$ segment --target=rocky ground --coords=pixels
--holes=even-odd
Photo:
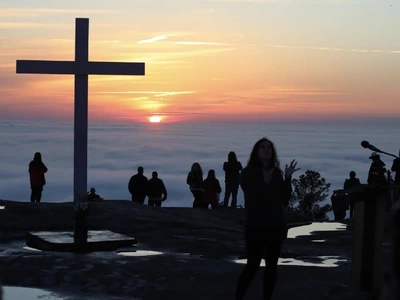
[[[82,254],[36,251],[25,247],[25,231],[72,231],[72,203],[26,203],[0,200],[0,275],[4,285],[38,288],[56,292],[71,299],[192,299],[233,299],[236,281],[244,265],[234,261],[244,256],[243,225],[244,210],[240,209],[205,210],[186,208],[156,208],[135,204],[128,201],[111,200],[92,203],[90,207],[90,230],[109,230],[137,238],[137,252],[121,253],[117,251]],[[339,230],[321,231],[330,224],[318,223],[313,225],[314,230],[311,235],[298,236],[301,226],[291,229],[283,247],[279,270],[279,276],[274,299],[378,299],[370,295],[361,294],[348,288],[350,283],[353,234],[351,225]],[[261,299],[262,267],[250,290],[247,299]],[[292,215],[289,219],[292,225],[308,221]],[[386,235],[384,245],[390,244]],[[390,253],[388,245],[384,253]]]

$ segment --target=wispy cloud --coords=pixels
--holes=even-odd
[[[147,94],[152,95],[156,97],[161,97],[178,95],[187,94],[192,94],[196,92],[197,91],[127,91],[125,92],[92,92],[90,93],[97,94]]]
[[[148,111],[157,111],[167,106],[167,104],[162,101],[152,99],[148,99],[148,97],[139,97],[131,99],[132,105],[135,105],[135,109],[136,108]]]
[[[225,45],[233,45],[231,44],[219,42],[215,42],[197,41],[169,41],[165,43],[167,43],[171,44],[186,45],[214,45],[218,46]],[[169,34],[167,35],[162,35],[153,37],[149,39],[141,40],[137,42],[138,44],[153,43],[163,41],[165,41],[168,37],[176,35],[174,34]]]
[[[315,50],[328,51],[342,51],[347,52],[368,53],[383,53],[400,54],[400,50],[388,50],[368,49],[350,49],[331,47],[323,47],[307,46],[303,46],[283,45],[271,45],[271,47],[278,48],[282,48],[303,49]]]
[[[157,63],[161,61],[165,63],[166,62],[171,60],[174,61],[184,61],[186,57],[202,56],[227,52],[234,51],[238,48],[230,47],[220,47],[209,49],[202,49],[195,47],[197,49],[188,49],[185,51],[177,51],[163,52],[160,48],[160,52],[148,52],[140,54],[135,55],[134,61],[143,61],[147,63]],[[119,56],[119,61],[132,61],[132,54],[121,53]],[[190,67],[191,63],[187,61],[183,64],[179,63],[173,67]],[[167,65],[171,65],[170,63]]]
[[[258,91],[263,94],[272,95],[291,95],[314,96],[341,95],[345,94],[345,93],[337,91],[328,90],[324,90],[320,88],[316,87],[312,87],[292,86],[272,86],[262,90]]]
[[[175,44],[186,45],[232,45],[227,43],[212,42],[208,42],[192,41],[180,41],[176,42],[171,42]]]
[[[167,39],[168,35],[160,35],[162,36],[157,36],[152,38],[139,41],[138,40],[138,44],[151,43],[152,43],[163,40]]]
[[[246,95],[240,97],[256,99],[264,100],[262,99],[271,99],[286,98],[294,96],[305,97],[310,96],[326,96],[345,95],[349,93],[340,91],[330,90],[326,90],[316,87],[289,86],[270,86],[260,89],[242,90],[238,93],[232,93],[227,95],[237,96],[240,95]],[[322,101],[322,98],[319,98],[319,101]]]

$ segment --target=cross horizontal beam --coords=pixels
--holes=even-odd
[[[64,61],[22,60],[17,60],[16,65],[16,73],[35,74],[63,74],[86,75],[145,75],[145,63],[114,62],[86,62]]]

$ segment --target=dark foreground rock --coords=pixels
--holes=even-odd
[[[186,208],[156,208],[134,204],[129,201],[103,201],[90,204],[90,230],[109,230],[138,239],[136,253],[131,248],[118,251],[81,254],[54,252],[42,252],[25,248],[25,231],[72,231],[72,203],[25,203],[0,200],[0,220],[0,276],[5,285],[41,288],[60,293],[71,299],[192,299],[233,299],[236,281],[244,265],[234,261],[245,255],[243,236],[243,209],[206,210]],[[327,224],[315,225],[316,231],[309,235],[286,239],[282,252],[278,280],[274,299],[374,299],[369,295],[364,295],[348,289],[351,274],[352,230],[317,231]],[[261,299],[262,267],[249,292],[247,299]],[[290,216],[290,224],[308,222],[300,217]],[[289,235],[295,231],[289,230]]]

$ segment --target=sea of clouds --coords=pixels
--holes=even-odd
[[[139,165],[144,166],[145,174],[150,179],[152,171],[157,171],[161,179],[165,182],[168,192],[168,199],[163,205],[168,206],[192,206],[192,196],[186,184],[186,177],[193,162],[199,162],[205,174],[213,168],[224,190],[224,174],[222,166],[227,157],[229,151],[235,151],[240,161],[245,166],[254,143],[260,138],[265,136],[271,139],[276,145],[282,168],[293,159],[296,159],[301,170],[294,174],[296,178],[308,169],[317,171],[332,185],[330,190],[342,188],[345,179],[351,170],[355,170],[361,181],[365,184],[370,163],[369,157],[371,151],[360,147],[360,141],[366,140],[386,152],[398,154],[400,146],[399,133],[399,122],[308,123],[263,123],[180,123],[158,124],[128,123],[124,124],[108,123],[101,124],[92,122],[89,126],[88,165],[88,188],[95,187],[98,193],[106,199],[131,199],[127,188],[130,177],[135,174]],[[0,199],[29,202],[30,193],[28,165],[36,151],[42,152],[44,164],[50,169],[46,175],[47,184],[44,189],[42,202],[58,202],[73,201],[73,123],[20,121],[1,121],[0,126],[1,138],[0,165]],[[391,156],[382,155],[383,160],[390,169],[393,160]],[[243,195],[240,190],[238,198],[239,205],[243,203]]]

